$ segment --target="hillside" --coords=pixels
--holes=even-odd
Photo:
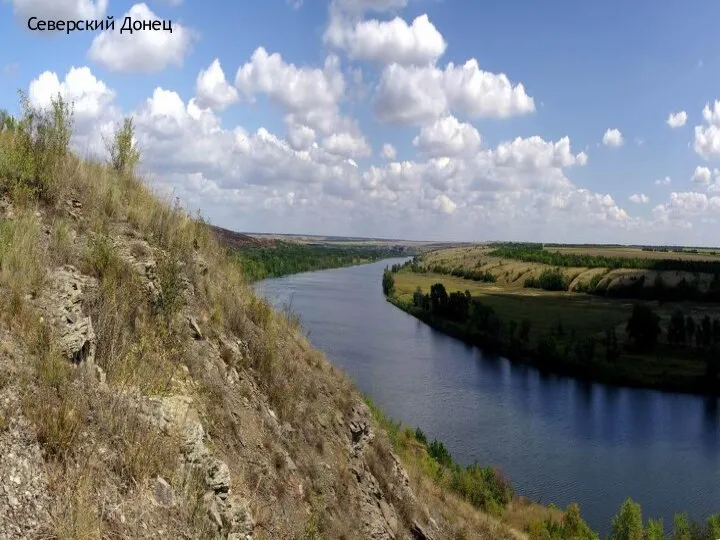
[[[0,131],[0,473],[3,503],[0,507],[0,538],[200,538],[265,539],[522,538],[526,537],[457,496],[436,480],[449,473],[429,457],[426,445],[414,443],[405,435],[390,437],[384,426],[396,426],[372,411],[347,379],[308,343],[294,320],[274,311],[254,294],[210,227],[153,194],[131,170],[138,157],[132,153],[132,124],[117,132],[109,165],[81,160],[66,151],[70,135],[67,109],[57,101],[50,115],[26,108],[23,122]],[[557,512],[515,501],[506,515],[520,528]]]
[[[557,254],[577,257],[581,260],[595,257],[597,261],[593,266],[548,264],[534,261],[520,252],[512,257],[495,255],[498,246],[483,245],[473,247],[442,249],[424,255],[423,264],[430,268],[440,266],[450,270],[458,268],[468,271],[489,272],[496,278],[496,285],[505,289],[523,288],[527,279],[538,278],[545,270],[559,268],[565,277],[568,291],[581,292],[591,285],[611,295],[622,296],[629,285],[641,281],[644,289],[652,289],[659,279],[667,289],[677,288],[682,282],[694,287],[703,295],[719,287],[716,276],[720,267],[720,258],[712,252],[692,252],[680,251],[672,253],[657,251],[649,251],[639,248],[611,246],[575,247],[547,246],[544,250],[547,255]],[[693,263],[699,265],[699,270],[687,270],[682,267]],[[677,262],[677,268],[667,269],[655,269],[653,265],[669,267]]]

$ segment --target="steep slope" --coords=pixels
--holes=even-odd
[[[240,269],[226,257],[208,226],[152,194],[135,176],[61,153],[40,169],[36,145],[22,153],[16,136],[0,133],[0,479],[0,538],[128,538],[327,539],[520,538],[524,537],[435,485],[416,463],[427,458],[425,448],[416,448],[417,461],[401,463],[388,439],[351,383],[308,344],[293,318],[276,312],[247,287]],[[32,175],[16,164],[30,160]]]

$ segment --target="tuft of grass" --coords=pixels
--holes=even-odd
[[[24,211],[18,218],[11,220],[0,219],[0,288],[6,289],[0,297],[0,310],[8,322],[18,323],[22,324],[27,322],[26,313],[26,297],[33,297],[38,295],[44,285],[46,268],[48,258],[46,249],[44,244],[40,224],[32,212]]]

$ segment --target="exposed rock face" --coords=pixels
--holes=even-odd
[[[175,432],[181,435],[183,442],[183,453],[187,472],[198,470],[203,474],[206,492],[203,498],[208,517],[215,526],[220,536],[242,540],[252,540],[254,522],[246,500],[240,496],[231,492],[231,481],[230,470],[227,464],[213,455],[204,443],[205,433],[196,410],[192,406],[192,399],[185,396],[169,396],[148,398],[140,405],[141,413],[151,422],[167,433]]]
[[[74,267],[69,264],[56,270],[52,275],[50,284],[47,290],[47,297],[43,299],[45,310],[52,324],[59,330],[61,347],[67,358],[76,364],[86,362],[90,364],[94,364],[96,345],[96,338],[91,319],[83,313],[83,301],[87,293],[97,287],[97,281],[93,278],[82,274]]]
[[[0,540],[18,540],[38,537],[48,520],[47,512],[50,500],[42,455],[35,439],[33,427],[20,413],[16,392],[10,388],[0,389],[0,459]]]

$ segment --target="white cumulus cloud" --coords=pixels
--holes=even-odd
[[[385,143],[382,147],[380,153],[381,157],[389,161],[396,160],[397,152],[393,145],[389,143]]]
[[[384,64],[421,65],[434,62],[445,52],[447,45],[442,35],[425,14],[419,16],[409,25],[398,16],[389,21],[367,20],[355,22],[339,17],[333,17],[329,26],[324,35],[324,40],[337,48],[345,50],[351,59],[360,59]]]
[[[321,147],[331,154],[349,158],[363,158],[368,157],[371,153],[371,148],[363,136],[358,134],[353,134],[346,131],[341,133],[335,133],[323,139]]]
[[[481,136],[475,127],[467,123],[462,123],[452,116],[447,116],[437,120],[433,123],[422,127],[419,135],[414,138],[413,143],[420,153],[430,157],[453,156],[464,154],[470,154],[477,150],[481,143]]]
[[[695,127],[695,135],[694,148],[696,153],[705,159],[708,160],[714,157],[720,156],[720,101],[715,100],[712,109],[709,103],[705,105],[702,114],[706,124]]]
[[[681,127],[685,125],[687,121],[687,113],[684,111],[680,111],[676,113],[670,113],[666,122],[671,128],[676,128]]]
[[[201,71],[198,76],[196,82],[196,93],[198,100],[198,105],[202,107],[210,108],[216,111],[221,111],[238,100],[238,94],[237,89],[227,83],[224,72],[223,71],[219,59],[215,59],[207,69]]]
[[[709,168],[705,167],[697,166],[693,174],[692,178],[692,182],[699,184],[709,184],[712,174]]]
[[[640,193],[642,194],[634,194],[629,197],[629,200],[634,203],[639,204],[647,204],[649,201],[649,197],[644,194]]]
[[[403,124],[422,124],[430,122],[449,112],[461,113],[474,118],[488,117],[503,118],[535,112],[534,98],[528,96],[522,83],[513,84],[504,73],[497,74],[482,70],[474,58],[462,65],[448,64],[444,70],[434,66],[417,67],[392,64],[384,67],[374,100],[374,111],[379,121]]]
[[[124,72],[151,73],[161,71],[170,66],[182,67],[185,58],[190,51],[195,35],[193,31],[173,21],[172,32],[161,30],[144,30],[120,33],[126,16],[133,21],[161,21],[162,19],[152,12],[144,2],[132,6],[127,13],[116,21],[115,29],[102,32],[93,39],[88,55],[91,60],[112,71]]]
[[[619,129],[611,128],[613,129],[608,128],[604,134],[602,141],[605,146],[614,147],[619,147],[624,143],[624,139],[622,134]]]
[[[327,58],[323,69],[298,66],[286,63],[279,53],[270,54],[261,46],[253,53],[251,60],[238,69],[234,83],[246,99],[253,101],[256,95],[262,93],[281,106],[299,123],[324,132],[329,132],[338,120],[338,103],[345,91],[345,81],[339,66],[339,59],[333,55]]]

